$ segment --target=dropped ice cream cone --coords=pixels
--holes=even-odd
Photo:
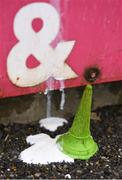
[[[90,117],[91,113],[92,95],[92,87],[91,85],[87,85],[84,91],[81,101],[78,111],[75,116],[72,126],[67,133],[59,137],[58,141],[57,139],[57,143],[58,145],[60,150],[71,157],[75,159],[81,159],[83,160],[88,159],[96,153],[98,149],[98,147],[94,140],[93,139],[90,132]]]

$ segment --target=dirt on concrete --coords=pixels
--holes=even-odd
[[[69,123],[59,128],[54,132],[47,131],[43,128],[39,128],[39,124],[13,124],[5,126],[6,125],[0,125],[0,179],[69,179],[121,179],[122,177],[122,105],[115,106],[106,106],[102,108],[98,108],[95,113],[100,117],[99,120],[91,120],[91,128],[92,134],[95,140],[99,146],[99,150],[97,154],[89,160],[85,161],[77,160],[73,163],[52,163],[48,165],[31,165],[24,163],[18,159],[19,153],[29,146],[26,144],[26,138],[28,135],[41,133],[41,132],[49,134],[51,137],[55,137],[56,135],[67,131],[71,125],[73,118],[69,119]]]
[[[2,124],[17,123],[27,124],[26,123],[38,122],[37,121],[42,118],[45,118],[46,114],[47,98],[43,93],[41,94],[36,94],[28,95],[17,97],[13,97],[4,99],[0,99],[0,123]],[[76,111],[80,101],[84,87],[79,87],[77,88],[73,88],[65,89],[65,100],[64,111],[60,110],[61,92],[59,91],[53,91],[51,92],[52,96],[52,107],[51,112],[52,110],[52,116],[57,116],[65,118],[69,117],[70,118],[73,116]],[[115,82],[102,84],[94,85],[93,102],[93,103],[92,107],[94,111],[97,107],[102,107],[108,105],[116,105],[122,103],[122,81],[118,81],[120,82]]]

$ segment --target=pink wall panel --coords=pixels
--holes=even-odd
[[[113,81],[122,80],[122,0],[42,0],[5,0],[0,2],[0,97],[7,97],[44,91],[46,87],[46,82],[48,78],[52,76],[56,79],[54,82],[54,88],[56,89],[60,87],[60,80],[64,80],[65,87],[69,87],[80,86],[89,83],[99,83]],[[25,7],[25,13],[24,22],[29,21],[29,17],[34,16],[34,11],[33,6],[36,2],[39,8],[46,4],[44,11],[44,17],[34,17],[37,21],[35,25],[30,24],[30,29],[23,25],[23,18],[19,21],[19,17],[23,16],[24,9]],[[53,26],[49,26],[42,37],[40,34],[45,26],[50,20]],[[57,26],[57,34],[55,34],[53,39],[48,44],[48,37],[50,33],[54,34],[55,29]],[[31,59],[27,62],[31,54],[38,62]],[[40,26],[37,18],[41,18],[42,23]],[[55,10],[57,15],[57,21],[55,20],[56,16],[52,14]],[[32,7],[32,13],[29,14],[28,9]],[[59,51],[56,49],[59,44],[61,44]],[[33,29],[33,35],[28,31]],[[50,19],[54,17],[55,22]],[[45,16],[48,20],[43,20]],[[42,25],[42,30],[38,30]],[[50,16],[46,17],[49,12]],[[23,36],[26,31],[27,35]],[[16,18],[18,22],[14,22]],[[66,71],[63,71],[63,66]],[[34,25],[35,27],[36,31],[34,31]],[[33,18],[32,19],[34,24]]]

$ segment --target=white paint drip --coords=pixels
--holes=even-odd
[[[55,81],[53,77],[49,77],[51,78],[48,78],[47,82],[46,80],[47,88],[49,91],[54,90],[54,81]]]
[[[65,94],[64,89],[65,87],[64,80],[60,80],[60,91],[62,92],[61,96],[60,109],[60,110],[64,110],[65,98]]]
[[[47,119],[49,117],[51,117],[51,106],[52,108],[51,103],[52,102],[51,99],[52,95],[51,97],[51,91],[54,90],[54,81],[55,81],[53,77],[51,77],[47,80],[46,85],[47,83],[47,88],[45,92],[45,95],[47,95],[47,110],[46,115]],[[61,110],[65,109],[64,108],[65,100],[65,94],[64,89],[65,87],[64,80],[61,79],[59,80],[60,84],[60,90],[62,93],[61,94],[60,109]]]
[[[67,123],[67,120],[62,118],[55,117],[52,117],[48,118],[42,119],[39,121],[40,127],[43,127],[48,130],[53,131],[57,130],[58,127],[63,126],[64,123]]]
[[[26,139],[28,143],[33,144],[32,146],[24,150],[20,155],[20,159],[24,162],[31,164],[48,164],[54,162],[64,162],[62,161],[69,162],[73,162],[75,161],[71,158],[62,153],[58,148],[56,141],[58,137],[57,137],[54,139],[50,138],[48,135],[44,134],[38,134],[38,135],[31,136],[33,135],[27,137],[27,139]]]
[[[47,83],[47,88],[45,92],[45,93],[47,96],[47,108],[46,117],[51,117],[51,106],[52,108],[51,103],[52,105],[51,101],[51,98],[52,94],[51,96],[51,91],[54,90],[54,79],[55,78],[51,77],[47,80],[46,85]]]
[[[62,91],[61,98],[60,106],[60,110],[64,110],[65,98],[65,94],[64,89],[60,90]]]
[[[52,96],[50,91],[48,91],[47,94],[47,110],[46,115],[47,119],[49,117],[51,117],[51,107],[52,105],[51,100],[51,96]]]
[[[60,90],[64,89],[65,87],[65,85],[64,80],[60,80]]]

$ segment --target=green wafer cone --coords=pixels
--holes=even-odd
[[[92,156],[97,152],[98,148],[97,144],[95,143],[91,135],[90,130],[90,119],[91,113],[92,95],[92,87],[91,85],[87,85],[84,91],[80,104],[79,108],[75,116],[72,126],[69,130],[68,132],[61,136],[59,138],[57,141],[58,146],[60,150],[71,157],[72,157],[75,159],[81,159],[83,160],[88,159]]]

